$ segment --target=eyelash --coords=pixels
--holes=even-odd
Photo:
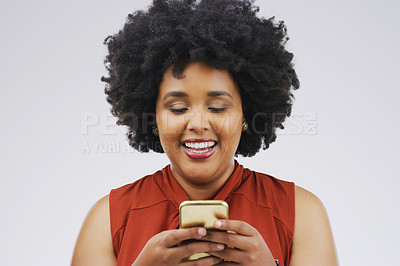
[[[212,107],[208,108],[213,112],[216,113],[220,113],[225,111],[227,109],[225,108],[210,108]]]
[[[182,108],[178,109],[170,109],[172,113],[177,114],[183,114],[186,110],[187,112],[188,108]]]
[[[170,109],[172,113],[177,114],[182,114],[188,110],[188,108],[180,108],[178,109]],[[215,113],[221,113],[225,111],[227,109],[225,108],[210,108],[212,107],[208,108],[210,110]]]

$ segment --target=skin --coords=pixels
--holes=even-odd
[[[223,70],[218,70],[201,63],[191,63],[185,68],[183,80],[172,77],[171,68],[166,71],[160,86],[156,106],[156,117],[160,140],[171,163],[171,171],[190,199],[203,199],[209,197],[223,185],[234,169],[234,155],[240,139],[243,117],[239,91],[229,74]],[[216,221],[215,227],[229,232],[206,232],[204,228],[189,228],[164,231],[152,237],[147,243],[133,265],[257,265],[276,266],[275,262],[267,245],[257,229],[242,221],[227,220]],[[295,225],[291,255],[290,266],[305,265],[338,265],[333,239],[327,215],[322,204],[315,195],[297,186],[295,192]],[[116,259],[113,251],[109,220],[108,195],[94,205],[84,223],[77,242],[72,262],[73,266],[87,265],[112,266],[116,265]],[[215,153],[207,159],[191,159],[184,153],[181,146],[183,140],[209,138],[218,142]],[[199,252],[207,252],[213,256],[194,261],[184,261],[190,255]],[[193,238],[206,240],[206,242],[198,242],[177,246],[180,242]],[[225,92],[215,97],[215,91]]]
[[[160,141],[171,163],[171,170],[173,175],[183,188],[190,199],[205,199],[220,188],[226,181],[234,170],[234,155],[240,140],[243,119],[242,106],[239,90],[227,71],[213,69],[202,63],[191,63],[186,67],[183,79],[176,79],[172,74],[172,67],[167,70],[160,85],[156,106],[156,118]],[[181,142],[192,139],[210,139],[218,142],[215,153],[211,157],[204,159],[191,159],[183,152]],[[216,96],[208,96],[218,94],[224,95]],[[168,96],[178,94],[182,96]]]

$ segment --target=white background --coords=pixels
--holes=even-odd
[[[110,117],[100,77],[105,74],[103,63],[106,50],[102,42],[107,35],[116,33],[122,26],[128,13],[147,7],[150,1],[21,1],[1,0],[0,4],[1,164],[0,205],[1,209],[0,265],[68,265],[83,219],[94,202],[114,188],[129,183],[166,165],[168,161],[165,155],[128,152],[123,129],[114,125],[115,118]],[[267,17],[273,16],[286,22],[290,39],[287,48],[295,54],[296,67],[301,83],[301,89],[295,92],[296,99],[292,117],[287,122],[287,130],[283,131],[271,148],[249,159],[239,157],[238,161],[250,169],[268,173],[285,180],[290,180],[314,193],[324,202],[330,217],[341,265],[397,265],[400,216],[398,212],[400,199],[398,174],[399,156],[399,78],[399,14],[400,6],[398,1],[259,1],[260,15]]]

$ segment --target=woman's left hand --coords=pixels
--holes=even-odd
[[[275,261],[268,247],[260,233],[253,227],[246,222],[234,220],[219,220],[214,223],[215,228],[222,230],[226,230],[229,232],[217,231],[207,231],[206,236],[202,237],[202,240],[218,243],[225,244],[225,248],[220,251],[207,252],[210,254],[228,261],[230,262],[223,262],[217,265],[237,265],[238,263],[241,265],[253,265],[276,266]]]

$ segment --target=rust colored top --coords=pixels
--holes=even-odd
[[[173,176],[169,165],[159,171],[142,178],[132,183],[110,191],[110,218],[112,238],[114,251],[117,257],[117,266],[130,266],[135,260],[149,239],[160,232],[178,228],[179,224],[179,206],[182,201],[189,200],[185,192]],[[235,168],[232,174],[224,185],[214,196],[208,199],[225,200],[229,205],[229,219],[245,221],[257,229],[264,239],[271,251],[275,259],[279,259],[281,265],[288,265],[293,234],[295,209],[294,200],[294,183],[277,179],[269,175],[252,171],[235,162]]]

